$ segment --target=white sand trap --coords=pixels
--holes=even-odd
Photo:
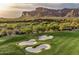
[[[51,36],[43,35],[41,36],[39,36],[38,39],[40,40],[44,40],[53,39],[55,37],[53,36],[49,35]]]
[[[51,48],[52,47],[48,44],[42,44],[40,45],[35,48],[29,47],[25,48],[25,50],[29,52],[36,53],[42,52],[42,50],[47,50]]]
[[[24,49],[27,51],[33,53],[38,53],[42,51],[42,50],[36,48],[28,47]]]
[[[20,42],[19,45],[21,46],[28,45],[32,45],[37,44],[36,40],[34,39],[29,39],[31,40]]]
[[[42,44],[36,47],[38,49],[43,49],[47,50],[51,48],[52,47],[48,44]]]

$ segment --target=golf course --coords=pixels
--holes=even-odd
[[[39,7],[37,8],[33,11],[26,12],[22,12],[22,15],[20,17],[16,18],[3,18],[5,17],[0,18],[0,55],[79,55],[79,17],[78,17],[79,15],[77,13],[79,12],[74,12],[78,10],[69,9],[55,10],[54,11],[50,9],[41,7]],[[62,15],[60,12],[63,10]],[[57,12],[58,10],[58,14]],[[54,13],[55,12],[57,13]],[[64,13],[65,12],[67,13]]]
[[[3,55],[1,54],[8,55],[74,55],[72,54],[76,55],[79,54],[79,31],[73,31],[75,32],[69,31],[71,32],[66,31],[63,31],[59,32],[50,32],[46,33],[32,34],[27,34],[21,35],[9,36],[11,37],[5,36],[0,38],[0,54]],[[52,47],[48,50],[45,50],[39,53],[31,53],[25,50],[25,47],[27,46],[19,46],[18,43],[22,41],[29,40],[32,39],[37,39],[35,40],[39,43],[35,45],[31,45],[34,47],[37,46],[41,44],[50,44],[51,46]],[[50,35],[54,36],[54,38],[50,40],[40,41],[36,38],[41,35]]]

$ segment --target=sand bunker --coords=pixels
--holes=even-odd
[[[43,49],[47,50],[51,48],[52,47],[48,44],[42,44],[36,47],[38,49]]]
[[[21,46],[28,45],[32,45],[37,44],[36,40],[34,39],[29,39],[31,40],[20,42],[19,45]]]
[[[48,44],[42,44],[38,46],[37,45],[34,49],[33,46],[31,47],[26,47],[25,50],[32,53],[38,53],[44,51],[42,50],[47,50],[51,48],[52,47]],[[35,39],[29,39],[31,40],[21,42],[17,45],[24,46],[29,45],[34,45],[38,43],[38,41],[37,43]],[[43,35],[41,36],[40,37],[39,35],[38,40],[47,40],[55,38],[54,37],[50,35],[51,36]]]
[[[42,51],[42,50],[36,48],[28,47],[24,49],[27,51],[33,53],[38,53]]]
[[[51,36],[43,35],[41,36],[39,36],[38,39],[40,40],[44,40],[53,39],[54,37],[50,35]]]
[[[48,44],[42,44],[40,45],[35,48],[29,47],[25,48],[25,50],[29,52],[36,53],[42,52],[42,50],[47,50],[51,48],[52,47]]]

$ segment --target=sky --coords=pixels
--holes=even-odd
[[[77,3],[10,3],[4,4],[6,3],[0,3],[0,17],[11,18],[13,18],[20,17],[23,11],[29,11],[33,10],[38,7],[43,7],[53,9],[57,9],[70,8],[79,8],[79,4]]]

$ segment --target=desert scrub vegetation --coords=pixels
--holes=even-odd
[[[12,20],[8,19],[3,20],[3,21],[1,20],[5,18],[0,19],[0,21],[2,21],[2,23],[0,25],[0,36],[13,35],[20,34],[18,35],[25,34],[29,34],[33,33],[31,34],[36,33],[50,32],[63,31],[75,31],[79,30],[79,18],[67,18],[65,19],[61,18],[63,19],[59,18],[60,19],[56,18],[49,18],[51,17],[47,18],[46,17],[44,18],[41,17],[41,18],[33,20],[28,21],[26,18],[26,20],[20,19],[22,20],[18,20],[19,18],[15,19],[10,19]],[[11,23],[7,23],[8,21],[13,21]],[[17,19],[18,21],[17,23]]]

